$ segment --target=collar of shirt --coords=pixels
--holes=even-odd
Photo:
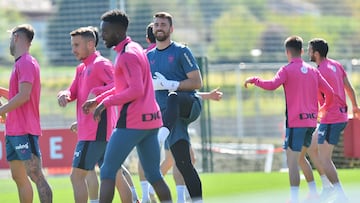
[[[320,63],[318,66],[319,67],[325,66],[328,62],[328,61],[325,57]]]
[[[291,63],[302,62],[303,62],[302,58],[292,58],[291,61]]]
[[[117,52],[121,52],[124,48],[127,43],[131,42],[131,38],[128,36],[116,46],[115,45],[114,50]]]
[[[89,55],[88,57],[83,60],[83,63],[87,66],[92,63],[94,62],[92,61],[96,60],[94,59],[100,55],[100,52],[99,51],[95,51],[95,52]]]

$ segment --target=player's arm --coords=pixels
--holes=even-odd
[[[328,107],[330,105],[334,98],[334,91],[333,89],[323,77],[320,73],[321,72],[317,72],[318,74],[319,81],[318,86],[319,91],[321,91],[324,95],[324,102],[322,106],[320,107],[319,112],[320,114],[324,114]]]
[[[202,98],[202,99],[207,100],[213,100],[218,101],[222,99],[223,92],[219,91],[219,88],[216,88],[211,91],[209,92],[197,92],[196,94]]]
[[[286,70],[283,68],[281,68],[271,80],[263,80],[256,76],[250,77],[246,79],[244,83],[244,87],[247,88],[249,84],[253,84],[266,90],[274,90],[276,89],[284,83],[286,83],[285,82],[287,78]]]
[[[177,90],[188,91],[199,89],[202,87],[202,80],[201,75],[199,70],[195,70],[185,74],[187,75],[187,79],[183,80],[184,81],[179,81],[179,85]]]
[[[5,88],[1,87],[0,88],[0,96],[5,97],[3,98],[8,99],[9,97],[9,90]]]
[[[9,102],[5,104],[0,107],[0,115],[7,113],[19,107],[30,99],[30,96],[32,88],[32,83],[26,82],[21,82],[19,86],[19,92],[13,98],[9,100]]]
[[[356,117],[360,116],[358,115],[360,112],[360,108],[359,108],[357,103],[356,94],[354,89],[347,77],[348,76],[345,76],[343,82],[344,80],[344,87],[347,94],[352,104],[352,108],[354,116]]]

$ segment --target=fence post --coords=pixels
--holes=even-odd
[[[211,123],[210,108],[210,104],[208,100],[203,100],[202,103],[202,109],[200,117],[201,137],[201,144],[202,162],[202,166],[203,172],[213,172],[213,157],[211,147],[212,149],[211,130]],[[196,57],[197,62],[203,79],[203,87],[200,91],[209,91],[208,70],[208,62],[206,57]]]

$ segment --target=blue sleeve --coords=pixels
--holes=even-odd
[[[180,62],[183,68],[185,73],[188,73],[195,70],[199,70],[199,68],[196,60],[191,51],[188,47],[185,46],[181,49]]]

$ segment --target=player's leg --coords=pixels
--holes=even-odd
[[[142,197],[141,202],[148,203],[146,202],[150,202],[149,188],[150,186],[149,182],[146,180],[143,168],[139,159],[138,164],[138,171],[140,183],[141,190],[142,192]]]
[[[75,202],[87,202],[89,195],[88,188],[91,188],[92,192],[91,196],[97,196],[98,184],[96,174],[92,174],[95,176],[90,182],[85,181],[89,171],[90,172],[95,170],[95,166],[102,157],[104,152],[106,148],[107,142],[105,141],[79,141],[76,146],[72,166],[72,170],[70,175],[70,179],[72,184],[74,194],[74,198]]]
[[[339,180],[336,168],[332,160],[332,155],[334,147],[338,142],[341,134],[347,123],[337,123],[335,124],[321,124],[319,128],[318,138],[319,148],[319,155],[327,176],[333,185],[335,190],[336,190],[337,196],[340,200],[345,202],[346,196],[342,186]]]
[[[22,160],[20,159],[25,159],[30,157],[29,153],[31,153],[32,152],[27,152],[27,157],[25,157],[25,154],[15,152],[17,151],[14,146],[18,146],[20,142],[21,137],[19,136],[7,136],[5,137],[6,141],[6,148],[7,160],[9,163],[12,178],[16,184],[18,192],[19,200],[19,202],[29,203],[33,202],[33,191],[31,183],[29,179],[28,178],[25,166]]]
[[[125,177],[124,172],[121,167],[117,172],[116,176],[116,180],[115,185],[118,191],[121,201],[122,202],[132,202],[132,195],[129,183],[128,183],[126,178]]]
[[[311,144],[308,148],[307,151],[307,153],[309,156],[320,177],[322,184],[322,191],[331,189],[332,185],[325,173],[325,170],[323,166],[319,157],[318,140],[318,130],[317,128],[313,134]]]
[[[128,183],[131,193],[132,197],[132,201],[135,202],[139,201],[138,200],[138,196],[136,191],[135,186],[133,182],[131,174],[128,170],[123,164],[122,166],[122,172],[124,173],[122,173],[125,178],[127,183]]]
[[[88,187],[85,180],[87,176],[88,170],[81,169],[79,168],[74,168],[73,166],[70,177],[73,189],[74,194],[74,198],[75,202],[79,202],[77,203],[83,202],[83,203],[87,202],[89,194],[87,189]],[[94,187],[90,185],[89,188],[90,188]]]
[[[115,187],[116,175],[121,166],[127,157],[135,146],[139,142],[143,139],[143,136],[136,136],[142,131],[130,129],[115,128],[109,141],[105,152],[104,161],[101,167],[100,172],[101,181],[100,190],[100,202],[112,202],[114,194]]]
[[[186,200],[185,195],[186,185],[184,180],[180,172],[176,166],[173,166],[173,177],[176,185],[177,199],[177,203],[185,203]]]
[[[315,129],[316,128],[287,128],[286,131],[286,138],[284,144],[284,148],[286,151],[287,159],[287,163],[289,170],[290,190],[290,194],[291,202],[299,202],[299,190],[300,180],[299,167],[298,160],[299,162],[300,153],[303,147],[306,137],[311,137],[311,135]]]
[[[201,201],[202,199],[202,188],[200,179],[198,174],[196,170],[192,164],[191,159],[188,141],[184,140],[180,140],[173,144],[170,148],[175,161],[176,166],[179,170],[181,174],[184,179],[186,185],[193,200],[194,201]]]
[[[144,170],[145,176],[150,183],[153,187],[158,197],[161,202],[171,202],[171,196],[170,191],[167,185],[164,180],[160,171],[160,147],[158,142],[157,137],[158,130],[148,130],[143,132],[146,133],[146,136],[136,147],[141,164]]]
[[[186,199],[191,199],[190,193],[188,191],[184,180],[180,172],[176,166],[173,166],[173,177],[175,181],[176,185],[177,197],[177,201],[178,203],[182,203],[186,202]],[[195,155],[192,147],[190,145],[190,151],[191,161],[194,166],[195,160]]]
[[[47,203],[52,202],[52,191],[44,175],[42,170],[42,166],[40,154],[40,150],[38,140],[38,136],[36,136],[28,134],[26,137],[28,138],[29,148],[32,150],[30,155],[30,159],[26,159],[24,162],[25,167],[27,172],[27,174],[30,178],[35,184],[36,185],[40,202]]]
[[[19,199],[19,202],[28,203],[32,203],[33,201],[33,191],[31,183],[28,178],[27,173],[26,175],[26,170],[22,161],[18,160],[9,161],[9,162],[12,178],[15,182],[17,187]]]
[[[92,171],[88,171],[88,172],[85,179],[86,179],[86,183],[88,192],[89,198],[90,203],[97,203],[98,201],[98,197],[99,183],[97,175],[95,170],[90,170]]]
[[[301,150],[299,158],[299,163],[300,167],[302,170],[308,185],[309,191],[307,198],[307,201],[311,201],[317,199],[318,197],[317,189],[316,188],[316,184],[314,180],[313,171],[312,167],[309,161],[306,157],[306,154],[310,145],[313,145],[313,143],[311,143],[312,139],[311,137],[308,137],[309,140],[305,140],[304,143],[304,144]]]

